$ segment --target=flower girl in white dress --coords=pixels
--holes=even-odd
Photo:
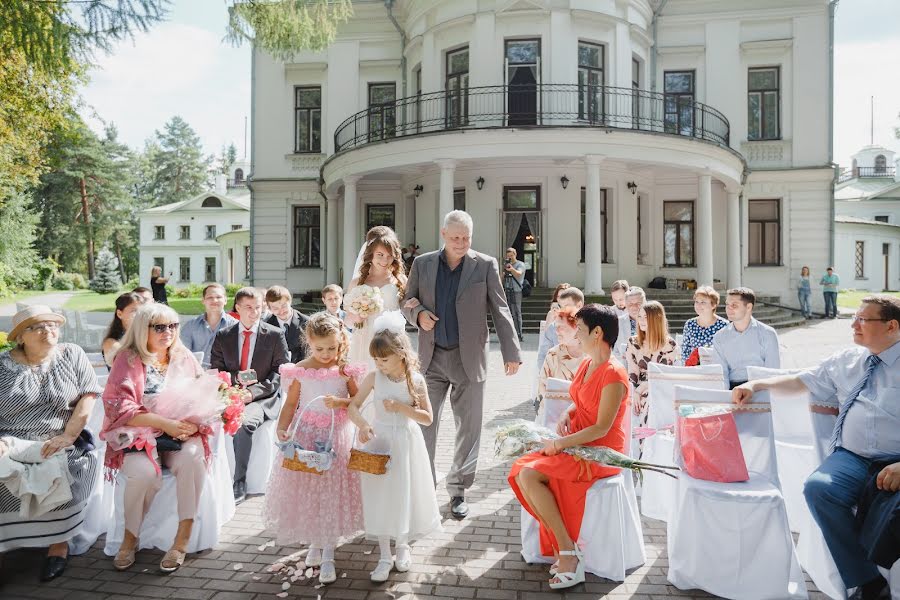
[[[412,561],[409,543],[442,530],[428,456],[420,425],[431,425],[433,415],[424,378],[418,371],[418,362],[405,331],[405,320],[399,311],[385,313],[376,320],[369,349],[377,371],[368,373],[361,383],[348,408],[349,417],[359,428],[358,441],[366,446],[364,450],[390,454],[386,475],[360,473],[363,504],[364,526],[367,538],[379,541],[380,559],[370,578],[376,582],[386,581],[392,568],[400,572],[409,571]],[[374,418],[369,422],[361,415],[362,404],[374,388]],[[392,556],[390,543],[392,538],[396,545],[396,563]]]

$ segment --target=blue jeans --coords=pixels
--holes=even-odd
[[[798,294],[800,309],[803,315],[808,318],[812,316],[810,301],[810,290],[798,290]]]
[[[808,478],[804,487],[804,495],[813,517],[820,528],[844,583],[848,589],[867,583],[880,575],[876,564],[866,559],[866,553],[859,541],[854,510],[868,477],[868,471],[871,461],[839,447]]]
[[[837,317],[837,292],[831,292],[827,291],[823,292],[824,296],[825,304],[825,314],[826,318],[831,317]]]

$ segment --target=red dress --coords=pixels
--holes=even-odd
[[[538,517],[526,502],[515,479],[521,469],[526,467],[536,470],[549,477],[549,487],[553,493],[571,540],[577,541],[583,517],[587,492],[596,480],[616,475],[620,468],[603,466],[593,462],[579,460],[564,452],[550,457],[537,452],[520,457],[514,463],[508,477],[509,484],[524,508],[539,521]],[[627,454],[628,437],[625,427],[627,413],[630,403],[630,388],[626,369],[612,356],[607,362],[597,367],[587,380],[583,379],[592,361],[586,359],[578,369],[569,391],[575,406],[570,423],[570,428],[573,433],[596,423],[602,389],[608,385],[620,382],[627,392],[607,435],[585,445],[604,446]],[[541,523],[540,530],[540,545],[543,556],[551,556],[558,545],[551,531]]]

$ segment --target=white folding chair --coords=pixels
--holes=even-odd
[[[683,334],[679,333],[675,335],[676,349],[675,347],[676,365],[679,366],[683,366],[682,352],[683,342]]]
[[[707,389],[723,390],[727,389],[721,365],[712,365],[692,367],[673,366],[651,363],[648,367],[648,377],[649,389],[648,426],[658,430],[674,425],[676,420],[674,397],[674,389],[676,385],[685,385]],[[677,482],[670,478],[649,472],[643,481],[641,499],[641,515],[667,522],[676,498]],[[659,431],[658,433],[644,440],[642,459],[647,462],[662,464],[671,464],[674,459],[674,431]]]
[[[709,365],[722,364],[721,359],[716,351],[711,347],[699,347],[698,352],[701,365]]]
[[[69,552],[74,555],[79,555],[87,552],[100,536],[106,532],[113,515],[113,494],[114,488],[105,478],[105,468],[103,463],[106,444],[97,436],[102,426],[104,413],[102,401],[98,398],[95,403],[85,428],[93,434],[96,447],[94,451],[98,463],[93,490],[87,504],[84,514],[84,522],[80,532],[69,541]],[[108,376],[104,368],[104,373],[97,377],[99,385],[104,386]]]
[[[771,415],[767,403],[756,403],[733,413],[750,477],[749,482],[721,483],[697,480],[683,472],[679,475],[677,501],[668,524],[667,536],[669,564],[668,581],[680,589],[698,589],[733,600],[769,600],[807,597],[805,581],[796,553],[778,480]],[[731,392],[726,390],[717,391],[675,386],[675,404],[717,404],[731,408]]]

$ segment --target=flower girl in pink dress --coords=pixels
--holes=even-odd
[[[356,380],[364,375],[366,367],[346,364],[349,346],[342,322],[330,313],[322,312],[312,316],[305,327],[310,356],[295,365],[281,365],[282,385],[288,388],[287,398],[279,416],[276,430],[279,441],[289,442],[291,423],[303,413],[292,438],[306,449],[315,449],[315,443],[328,440],[334,414],[334,431],[331,439],[335,455],[332,466],[322,474],[294,471],[284,468],[282,453],[277,456],[265,497],[264,516],[266,527],[276,533],[277,542],[282,545],[305,543],[310,545],[306,560],[307,567],[320,567],[319,583],[330,583],[336,580],[334,549],[341,541],[355,537],[363,528],[363,514],[358,474],[347,467],[354,431],[346,410],[351,396],[357,392]]]

